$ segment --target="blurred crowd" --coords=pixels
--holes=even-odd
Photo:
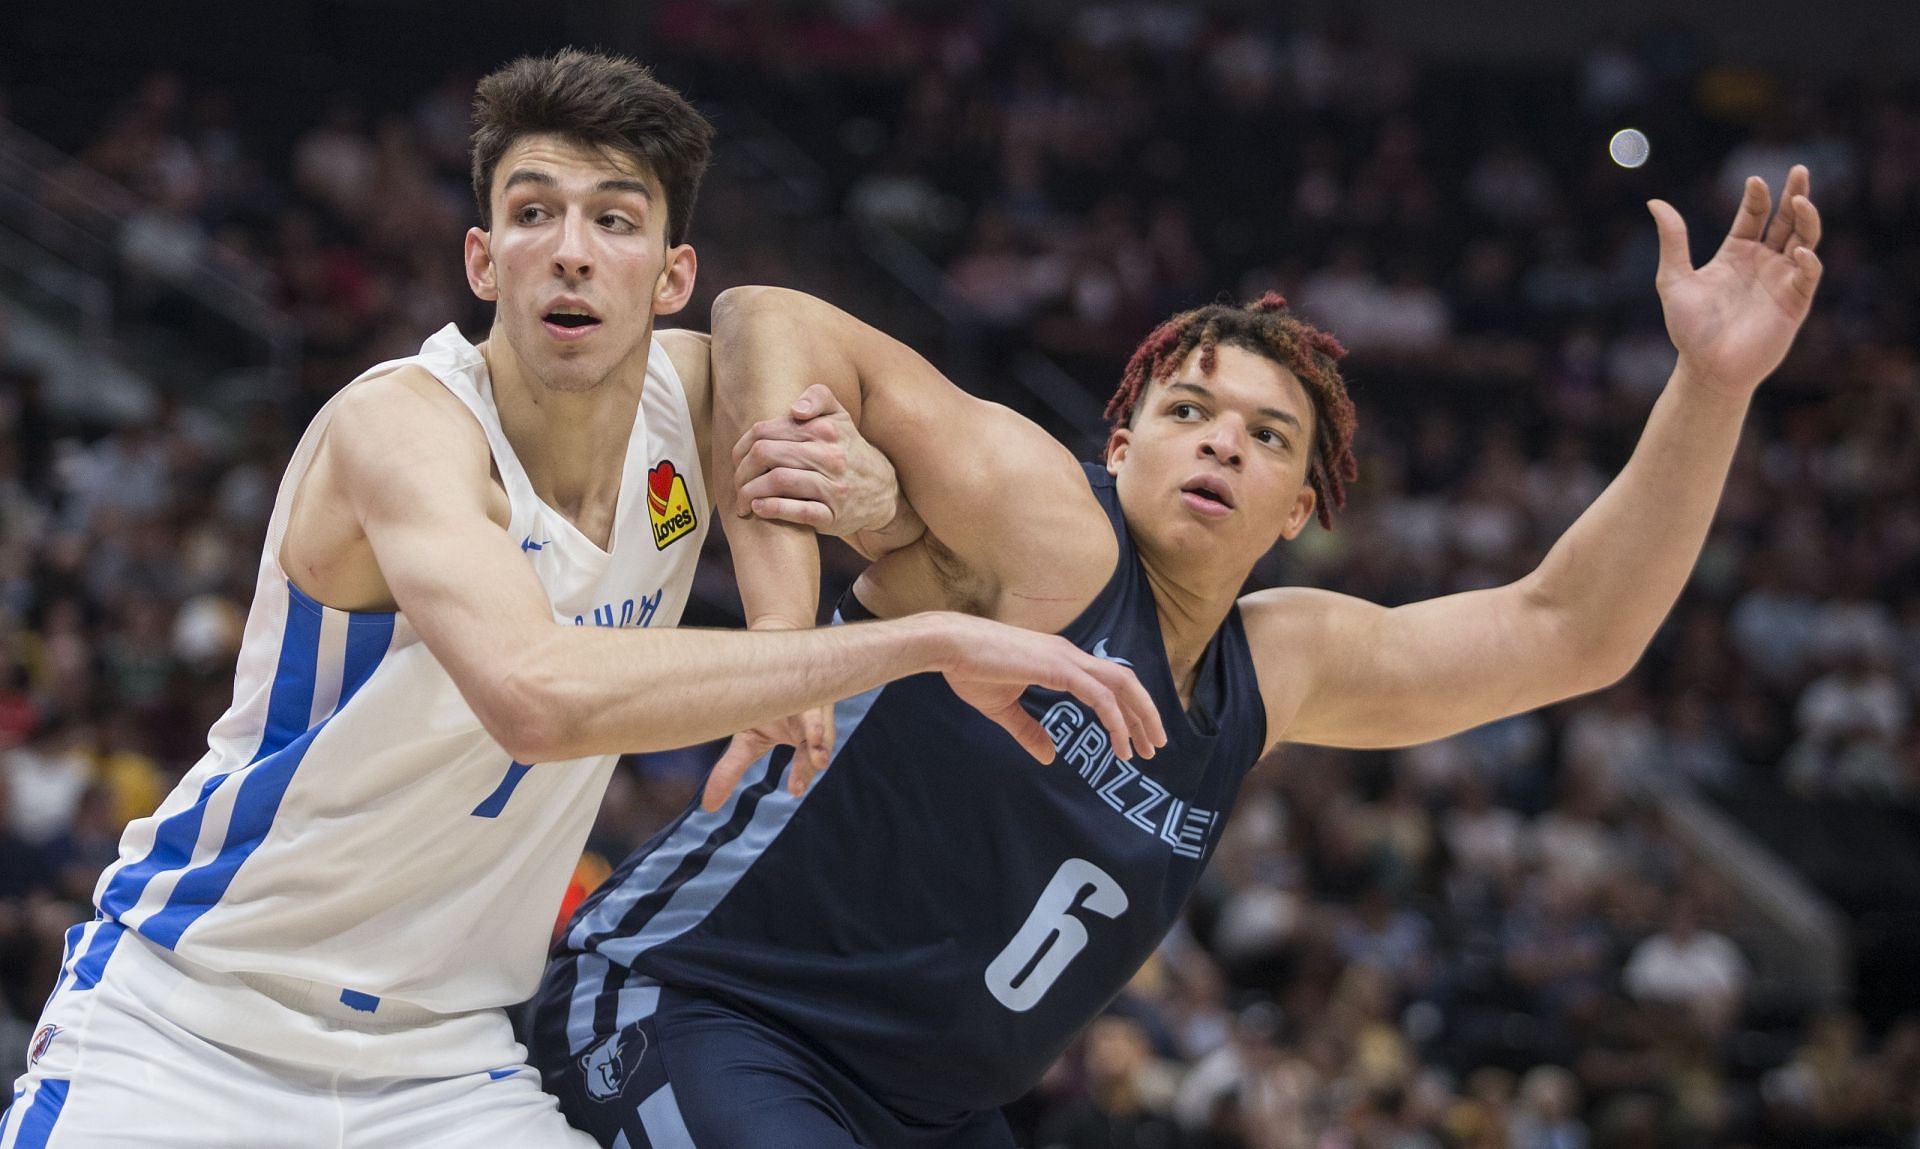
[[[1675,839],[1653,783],[1899,805],[1920,793],[1920,367],[1912,353],[1920,259],[1920,100],[1911,92],[1714,66],[1678,32],[1611,41],[1550,72],[1418,65],[1355,20],[1298,28],[1169,4],[1077,4],[1042,18],[991,5],[658,4],[652,36],[709,100],[740,99],[791,136],[831,181],[849,236],[885,228],[938,264],[984,373],[963,383],[999,396],[995,367],[1039,351],[1104,398],[1132,344],[1172,309],[1276,288],[1343,340],[1362,423],[1362,476],[1338,529],[1277,550],[1257,577],[1329,587],[1392,603],[1505,582],[1527,571],[1619,467],[1673,363],[1654,294],[1650,194],[1681,207],[1703,260],[1726,224],[1741,177],[1808,161],[1827,226],[1822,296],[1793,356],[1760,396],[1697,578],[1640,670],[1606,694],[1411,750],[1375,755],[1292,749],[1255,771],[1184,927],[1012,1118],[1031,1146],[1223,1149],[1571,1149],[1650,1146],[1920,1146],[1920,1019],[1782,1011],[1756,981],[1744,923],[1724,882]],[[139,197],[119,240],[137,305],[207,258],[271,298],[299,324],[306,347],[295,397],[216,413],[173,399],[141,424],[99,427],[48,406],[41,367],[11,355],[0,315],[0,1006],[17,1030],[50,990],[60,946],[127,820],[148,813],[204,748],[203,733],[230,699],[232,666],[279,470],[307,417],[340,384],[453,320],[476,334],[488,316],[462,283],[456,238],[473,217],[464,150],[472,71],[453,71],[410,103],[375,107],[344,91],[286,140],[249,135],[232,92],[158,72],[140,82],[76,155]],[[614,780],[592,847],[614,860],[677,811],[712,754],[711,748],[632,761]],[[1654,160],[1638,173],[1610,163],[1605,138],[1629,123],[1648,131]],[[744,201],[715,173],[694,237],[725,233]]]

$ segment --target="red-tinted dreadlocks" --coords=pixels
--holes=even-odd
[[[1358,418],[1336,363],[1346,352],[1335,338],[1289,313],[1285,298],[1271,291],[1248,305],[1214,304],[1178,314],[1155,328],[1135,351],[1105,412],[1113,429],[1128,426],[1149,383],[1169,379],[1197,346],[1201,350],[1200,370],[1211,377],[1219,345],[1236,345],[1285,366],[1301,381],[1313,404],[1315,421],[1307,480],[1316,494],[1318,521],[1330,530],[1334,511],[1345,504],[1345,484],[1357,478],[1357,463],[1351,446]]]

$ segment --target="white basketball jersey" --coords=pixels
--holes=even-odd
[[[209,751],[154,814],[130,825],[94,896],[101,914],[205,969],[298,978],[342,988],[342,999],[372,1009],[386,997],[445,1013],[510,1004],[535,991],[558,908],[611,775],[613,755],[528,766],[514,761],[482,727],[448,675],[400,613],[351,613],[323,606],[293,586],[277,560],[292,496],[333,413],[331,403],[318,414],[295,451],[276,500],[237,669],[234,703],[209,733]],[[609,555],[538,498],[500,427],[485,360],[450,324],[426,342],[419,356],[378,365],[362,379],[416,364],[440,379],[482,423],[511,506],[511,534],[547,591],[556,620],[569,625],[674,626],[684,610],[710,512],[686,396],[666,351],[655,341],[624,465]]]

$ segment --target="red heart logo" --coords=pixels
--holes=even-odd
[[[663,505],[670,499],[673,483],[678,474],[670,461],[663,461],[648,472],[649,488],[655,502]]]

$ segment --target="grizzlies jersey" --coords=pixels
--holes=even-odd
[[[448,675],[401,614],[347,612],[321,605],[291,583],[277,560],[291,499],[333,414],[331,403],[318,414],[293,454],[273,511],[239,659],[232,706],[210,731],[208,752],[153,815],[131,824],[95,892],[99,915],[203,968],[227,973],[276,975],[340,987],[342,1000],[373,1012],[384,997],[444,1014],[509,1004],[526,998],[537,984],[555,915],[597,811],[613,756],[531,765],[513,761],[487,733]],[[483,427],[511,508],[510,533],[543,585],[559,623],[616,627],[673,626],[684,610],[709,512],[687,399],[667,353],[654,342],[624,464],[609,554],[539,499],[501,429],[485,359],[450,324],[426,342],[418,356],[378,365],[362,379],[418,365],[457,395]]]
[[[570,1037],[611,1031],[621,986],[631,974],[726,999],[794,1033],[906,1118],[934,1122],[1005,1103],[1030,1088],[1084,1025],[1120,991],[1176,921],[1211,852],[1245,774],[1266,747],[1265,713],[1239,612],[1231,612],[1203,655],[1191,710],[1183,713],[1166,659],[1155,602],[1105,470],[1086,469],[1121,544],[1114,574],[1099,595],[1062,634],[1089,652],[1132,667],[1159,706],[1170,740],[1151,760],[1118,761],[1101,726],[1076,699],[1029,689],[1022,702],[1053,737],[1057,761],[1039,765],[1001,729],[955,697],[937,673],[906,678],[839,704],[833,766],[799,799],[781,786],[791,750],[783,747],[754,765],[723,809],[710,814],[693,807],[627,861],[574,918],[564,947],[605,958],[604,983],[577,985],[568,1022]],[[849,594],[842,617],[868,617]]]

